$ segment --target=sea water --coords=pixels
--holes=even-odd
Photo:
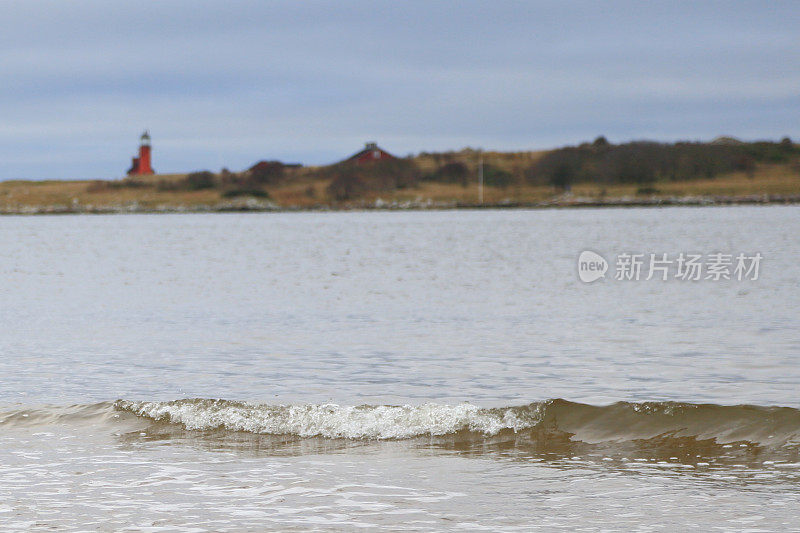
[[[800,530],[800,209],[794,206],[688,208],[1,217],[0,230],[0,530],[154,531],[367,530],[693,530],[749,531]],[[762,255],[757,279],[646,279],[615,279],[618,255],[642,254],[645,270],[651,254],[682,254]],[[606,277],[588,284],[579,280],[577,259],[587,249],[609,260]]]

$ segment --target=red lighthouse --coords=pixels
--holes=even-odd
[[[151,164],[151,140],[148,131],[145,131],[142,135],[140,139],[139,156],[132,159],[132,165],[126,174],[131,175],[145,175],[154,174]]]

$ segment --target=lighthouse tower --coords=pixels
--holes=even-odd
[[[132,165],[126,174],[131,175],[147,175],[154,174],[151,164],[151,139],[148,131],[146,131],[140,136],[139,156],[132,159]]]

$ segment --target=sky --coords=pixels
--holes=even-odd
[[[246,168],[263,159],[316,165],[339,161],[373,140],[396,155],[470,147],[504,151],[549,149],[605,136],[613,143],[635,140],[709,140],[723,134],[749,140],[800,136],[800,2],[626,1],[595,2],[477,1],[236,1],[0,0],[0,179],[109,179],[123,176],[137,150],[139,134],[149,128],[153,141],[153,165],[159,173]]]

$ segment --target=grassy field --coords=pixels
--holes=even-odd
[[[791,196],[800,195],[800,173],[793,172],[785,166],[765,166],[758,169],[751,179],[744,173],[733,173],[712,179],[680,182],[663,182],[652,184],[657,193],[638,194],[639,185],[612,185],[604,187],[597,184],[583,183],[573,185],[571,193],[572,197],[592,199],[597,201],[638,197],[642,198],[703,197],[744,197],[756,195],[768,195]],[[423,182],[417,188],[397,191],[389,198],[380,194],[372,194],[370,200],[379,197],[385,200],[426,200],[443,201],[454,200],[460,203],[476,203],[478,199],[477,184],[473,183],[466,188],[456,184],[429,183]],[[484,188],[484,202],[492,204],[507,203],[541,203],[565,198],[563,193],[549,186],[511,186],[504,189],[491,187]]]
[[[159,183],[183,180],[183,174],[136,177],[135,183],[84,181],[0,181],[0,212],[126,210],[186,210],[232,208],[245,204],[247,198],[226,199],[219,189],[188,190],[164,190]],[[789,165],[765,165],[757,166],[751,177],[742,172],[721,175],[711,179],[677,182],[656,182],[651,186],[655,191],[643,191],[636,185],[610,185],[605,187],[590,182],[573,185],[570,197],[550,186],[512,185],[506,188],[484,187],[484,204],[530,204],[550,202],[570,203],[571,199],[612,202],[619,199],[644,199],[686,197],[748,197],[759,195],[790,197],[800,195],[800,171]],[[267,187],[271,203],[281,208],[352,207],[375,205],[376,201],[401,203],[446,205],[479,203],[476,180],[466,185],[421,181],[416,187],[380,193],[369,193],[358,199],[344,204],[335,204],[327,195],[328,180],[315,177],[316,169],[310,167],[292,170],[279,185]],[[522,167],[540,155],[536,151],[510,154],[484,154],[484,158],[503,168]],[[432,156],[422,154],[417,159],[422,172],[441,163]],[[461,152],[456,156],[472,166],[477,160],[474,153]]]
[[[9,212],[25,211],[31,208],[44,208],[57,210],[68,209],[79,210],[89,208],[109,209],[118,206],[137,206],[145,208],[157,208],[161,206],[172,208],[180,206],[210,206],[218,203],[220,199],[218,191],[210,190],[171,192],[158,191],[155,187],[138,187],[134,188],[122,187],[112,188],[104,187],[98,188],[93,181],[8,181],[0,183],[0,211]]]

